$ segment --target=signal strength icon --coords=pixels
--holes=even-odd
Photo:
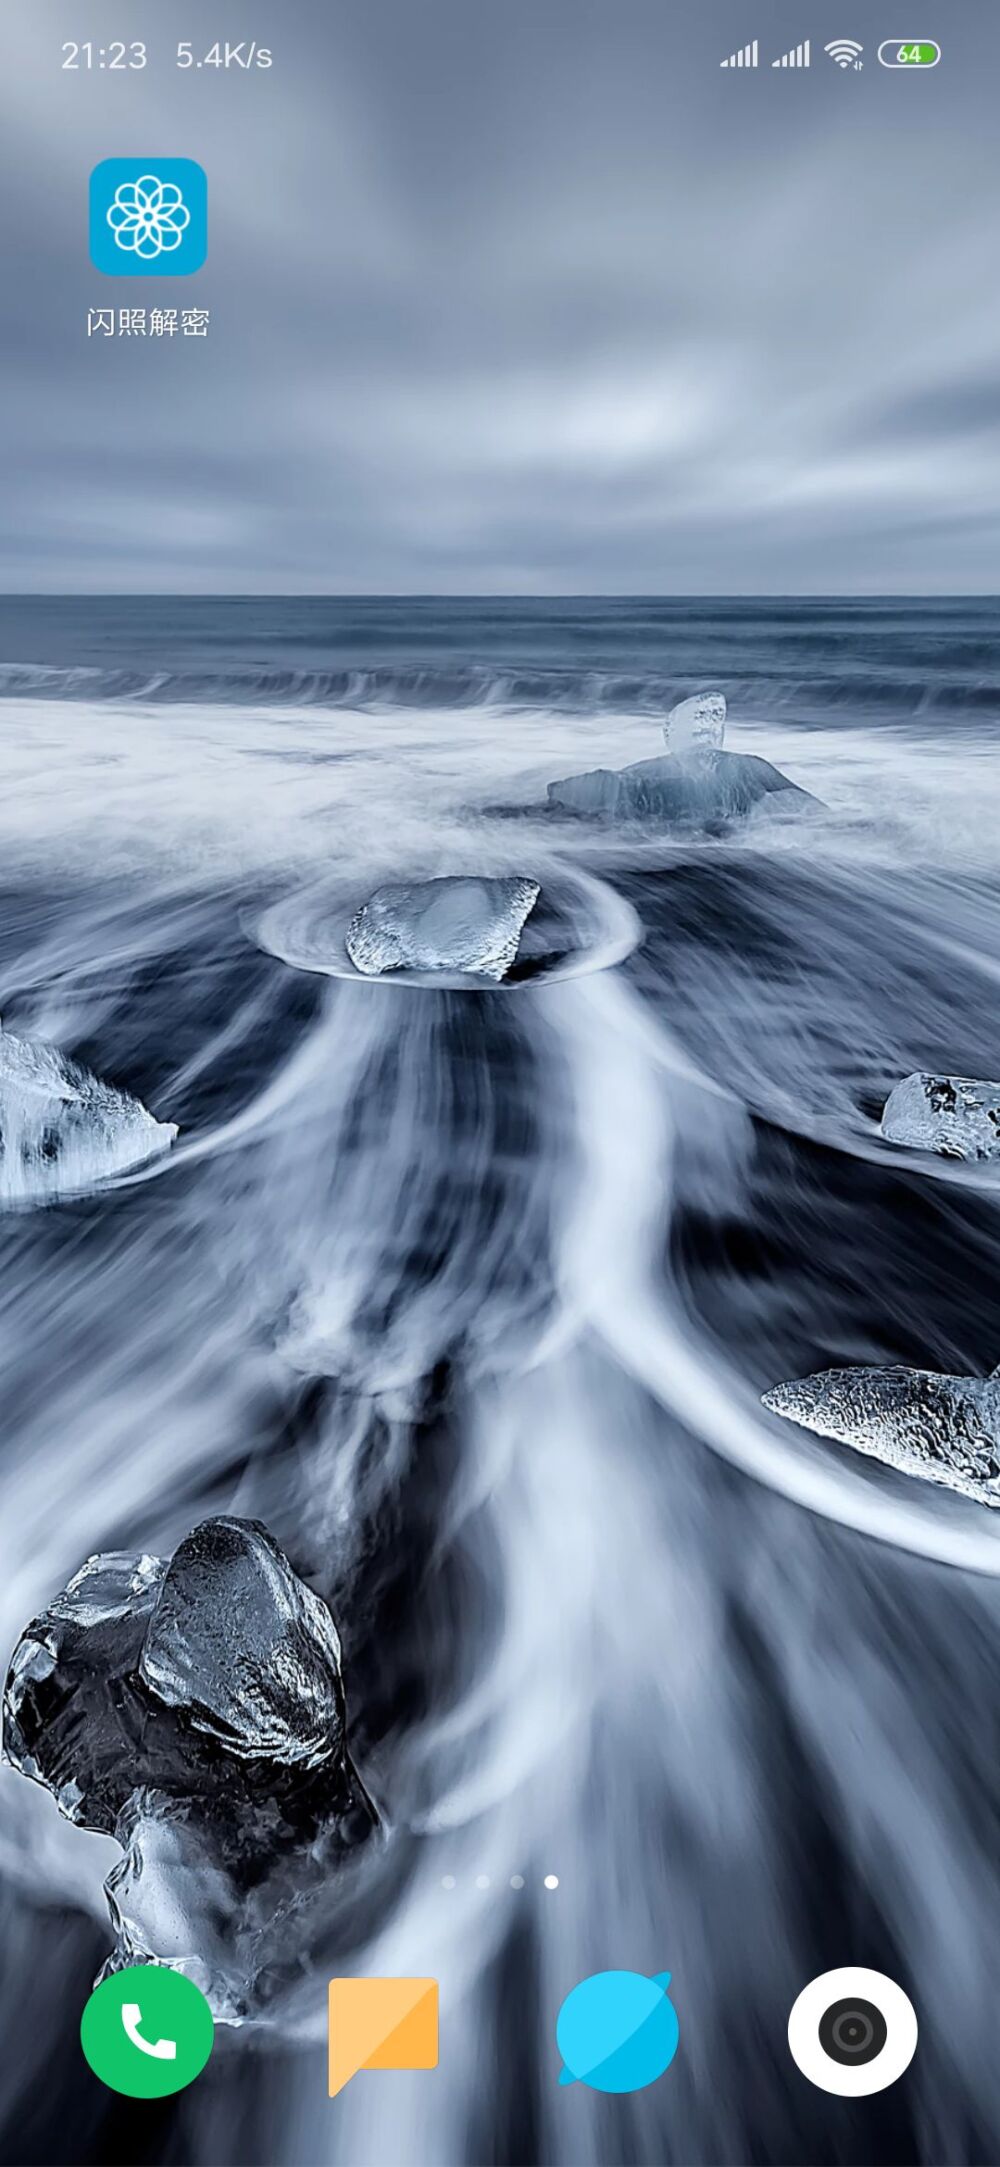
[[[842,69],[852,68],[859,71],[863,65],[861,57],[864,48],[859,41],[848,39],[833,40],[825,46],[825,53]]]
[[[720,66],[724,69],[737,68],[757,68],[759,64],[759,41],[756,39],[720,62]]]
[[[809,68],[811,64],[811,41],[807,39],[771,63],[772,68]]]

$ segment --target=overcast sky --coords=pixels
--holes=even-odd
[[[424,0],[5,0],[0,39],[0,587],[8,591],[655,592],[995,591],[1000,585],[1000,13],[990,0],[921,0],[912,23],[897,0]],[[210,263],[190,281],[108,281],[88,266],[87,175],[102,156],[195,156],[210,175]],[[211,308],[208,340],[87,341],[87,307],[168,304]],[[207,51],[215,37],[266,40],[276,56],[269,74],[176,73],[172,55],[181,36]],[[62,73],[62,40],[144,37],[150,65],[141,75]],[[877,66],[878,40],[902,28],[941,37],[943,64],[920,79]],[[821,52],[824,40],[845,33],[865,40],[865,70],[841,74]],[[805,34],[814,42],[809,74],[770,70],[770,58]],[[719,58],[754,34],[763,48],[757,74],[720,71]]]

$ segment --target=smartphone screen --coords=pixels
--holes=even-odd
[[[981,2167],[1000,2156],[995,2020],[1000,1512],[1000,319],[995,260],[1000,34],[986,2],[431,0],[6,0],[0,25],[0,1847],[0,2156],[12,2167]]]

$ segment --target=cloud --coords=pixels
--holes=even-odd
[[[0,581],[9,589],[328,591],[783,591],[995,588],[1000,578],[1000,403],[991,371],[1000,340],[1000,295],[984,271],[978,222],[996,141],[991,77],[974,63],[986,7],[970,8],[931,84],[814,66],[808,78],[720,74],[717,58],[741,38],[739,9],[727,5],[711,25],[638,0],[580,11],[574,0],[512,0],[501,10],[377,0],[347,19],[305,0],[281,15],[268,77],[175,72],[170,28],[145,25],[150,66],[135,77],[63,75],[56,49],[77,30],[62,0],[9,28],[0,149],[0,222],[6,318],[0,370]],[[83,231],[87,173],[99,157],[146,147],[201,158],[211,177],[211,259],[196,281],[112,285],[88,268]],[[208,341],[86,341],[86,309],[141,301],[212,308]],[[220,0],[211,35],[245,36],[235,0]]]

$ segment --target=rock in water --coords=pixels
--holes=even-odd
[[[62,1194],[86,1192],[104,1180],[167,1150],[178,1133],[176,1124],[161,1124],[132,1096],[104,1083],[45,1043],[23,1040],[0,1028],[0,1205],[44,1201]]]
[[[939,1076],[918,1072],[907,1077],[893,1089],[882,1114],[881,1133],[891,1142],[962,1160],[1000,1159],[1000,1083],[955,1076]]]
[[[524,877],[481,878],[447,877],[428,881],[386,886],[376,891],[353,918],[346,937],[347,952],[354,966],[365,975],[376,976],[398,970],[479,975],[500,982],[515,960],[522,929],[541,892],[538,882]]]
[[[823,1436],[842,1442],[907,1474],[948,1487],[991,1507],[1000,1506],[1000,1374],[981,1379],[945,1375],[898,1366],[832,1369],[777,1386],[763,1395],[763,1404],[773,1412]]]
[[[120,1553],[91,1558],[24,1634],[12,1658],[4,1694],[4,1759],[49,1790],[71,1822],[117,1837],[125,1854],[106,1884],[117,1940],[108,1968],[150,1959],[180,1964],[206,1990],[218,2013],[235,2022],[266,1998],[297,1963],[294,1920],[333,1892],[338,1868],[378,1821],[349,1757],[338,1635],[328,1607],[302,1582],[261,1524],[224,1517],[201,1523],[168,1560]]]
[[[664,725],[664,735],[669,753],[681,758],[691,755],[701,756],[722,750],[727,712],[727,701],[722,693],[700,693],[679,703],[671,709]]]

